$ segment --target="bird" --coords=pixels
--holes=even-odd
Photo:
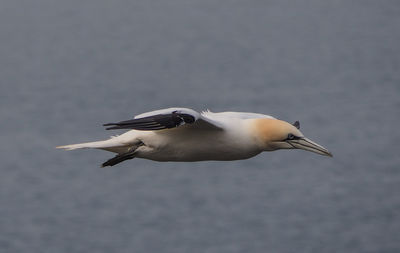
[[[333,156],[327,149],[305,137],[300,130],[300,124],[298,120],[292,124],[265,114],[242,112],[212,112],[208,110],[200,112],[187,108],[175,107],[152,111],[140,114],[129,120],[104,124],[107,130],[128,129],[130,130],[118,136],[113,136],[106,140],[60,146],[55,148],[69,150],[89,148],[99,149],[116,153],[116,155],[102,164],[101,167],[113,166],[127,160],[139,158],[162,162],[166,161],[191,162],[211,160],[218,161],[227,161],[247,159],[255,156],[264,151],[273,151],[281,149],[300,149],[331,157]]]

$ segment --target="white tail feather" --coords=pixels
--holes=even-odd
[[[112,139],[108,140],[102,141],[100,141],[83,143],[67,145],[59,146],[55,147],[58,149],[73,150],[77,149],[90,148],[98,148],[102,149],[107,148],[120,146],[122,145],[118,143]]]

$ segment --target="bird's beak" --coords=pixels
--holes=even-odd
[[[294,148],[313,152],[321,155],[328,156],[332,157],[332,155],[327,149],[320,145],[314,142],[307,138],[303,137],[302,138],[294,140],[289,140],[286,142]]]

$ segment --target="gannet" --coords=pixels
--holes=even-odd
[[[237,112],[224,112],[214,113],[208,110],[200,113],[188,108],[169,108],[149,112],[138,115],[130,120],[104,124],[106,130],[123,129],[132,129],[118,136],[114,136],[107,140],[61,146],[55,148],[70,150],[88,148],[95,148],[117,153],[117,155],[103,163],[102,167],[115,165],[126,160],[134,158],[142,158],[157,161],[182,161],[189,162],[211,160],[225,161],[246,159],[255,156],[264,151],[272,151],[280,149],[300,149],[326,156],[333,156],[327,149],[305,137],[300,131],[300,125],[299,120],[292,124],[265,114]]]

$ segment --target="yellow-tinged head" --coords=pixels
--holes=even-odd
[[[300,123],[297,121],[293,124],[277,119],[263,118],[261,119],[256,119],[252,120],[251,124],[253,132],[257,142],[262,149],[266,151],[271,151],[281,149],[301,149],[317,153],[322,155],[333,156],[327,149],[316,143],[304,137],[304,136],[300,131]]]

